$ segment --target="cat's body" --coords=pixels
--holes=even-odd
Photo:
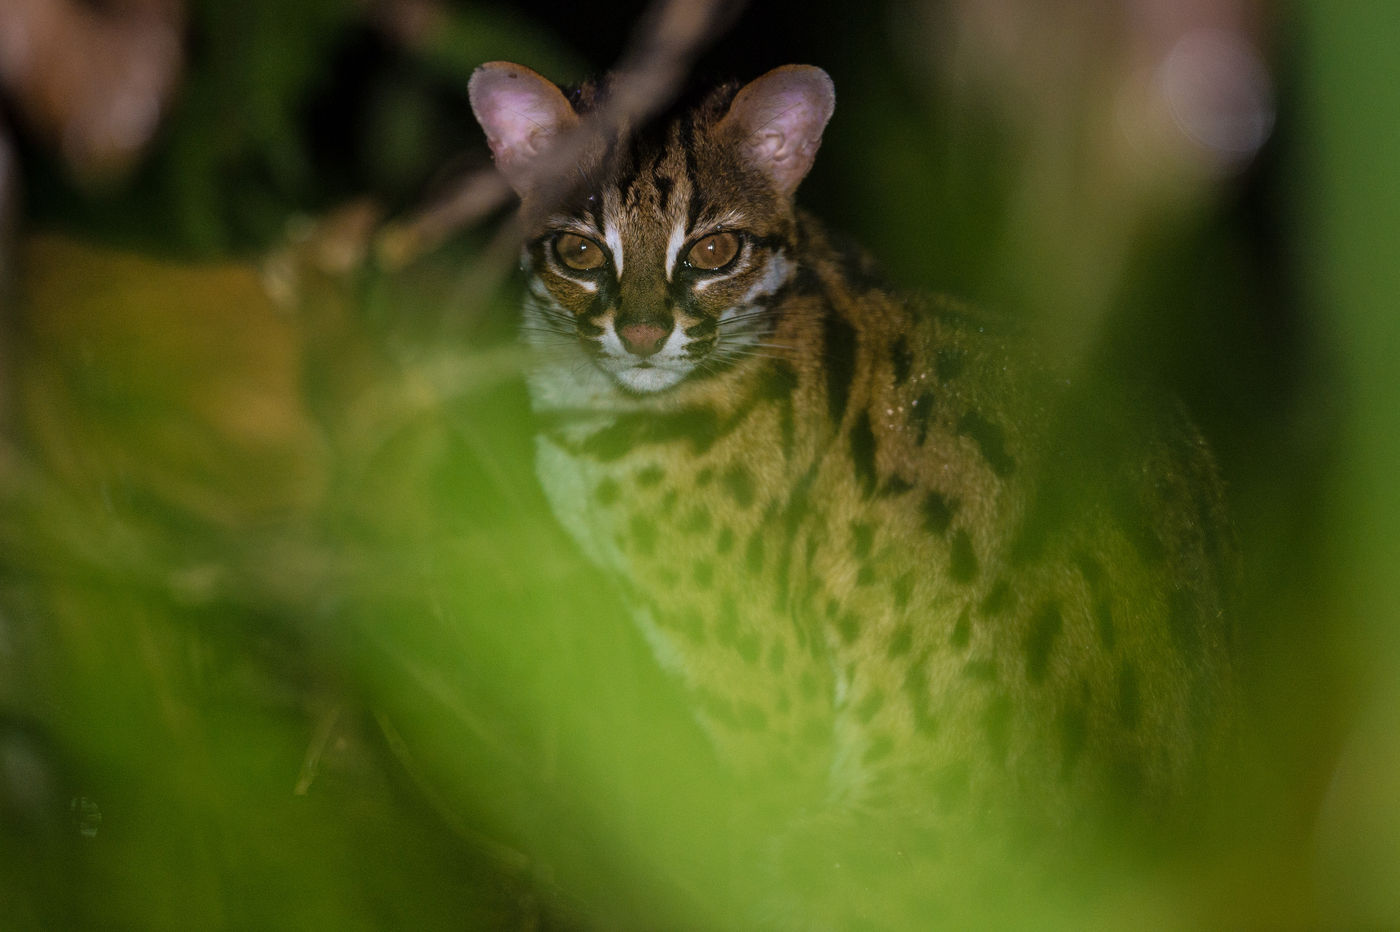
[[[537,465],[553,508],[588,556],[617,579],[659,661],[682,680],[722,757],[748,778],[781,787],[793,809],[969,831],[1010,811],[1048,827],[1095,815],[1149,814],[1190,791],[1219,737],[1230,688],[1220,490],[1209,456],[1189,423],[1144,424],[1121,404],[1084,405],[1089,390],[1043,373],[1003,325],[947,302],[916,306],[887,292],[859,253],[839,247],[791,202],[831,112],[831,83],[815,68],[782,68],[737,91],[722,87],[689,112],[618,145],[583,138],[573,105],[554,87],[520,66],[496,64],[477,72],[472,99],[503,171],[523,196],[528,227],[526,337],[539,351],[529,384],[543,424]],[[571,146],[580,181],[561,190],[530,174],[561,146]],[[586,89],[573,99],[586,113],[598,94]]]

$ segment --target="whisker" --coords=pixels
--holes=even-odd
[[[736,314],[718,321],[721,326],[772,316],[776,316],[775,310],[768,308],[763,308],[739,314]]]

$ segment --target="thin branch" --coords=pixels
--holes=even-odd
[[[539,176],[546,180],[539,203],[552,204],[572,180],[572,169],[584,153],[623,128],[642,122],[672,100],[701,50],[725,29],[745,4],[743,0],[658,0],[643,18],[629,46],[612,71],[607,102],[584,121],[580,128],[540,159]],[[509,189],[497,173],[491,171],[469,174],[450,193],[403,222],[387,228],[378,242],[381,257],[393,267],[405,265],[456,233],[479,223],[509,200]]]

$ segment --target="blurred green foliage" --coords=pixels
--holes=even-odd
[[[1307,81],[1303,87],[1306,139],[1301,161],[1308,186],[1296,209],[1311,301],[1325,322],[1325,339],[1343,361],[1339,374],[1349,404],[1341,425],[1342,444],[1330,482],[1326,528],[1333,550],[1339,616],[1359,711],[1328,790],[1320,823],[1320,888],[1327,920],[1339,925],[1385,927],[1400,921],[1400,805],[1400,575],[1400,486],[1396,468],[1400,461],[1400,368],[1400,316],[1394,311],[1400,276],[1393,254],[1400,239],[1400,178],[1386,168],[1400,158],[1400,59],[1384,38],[1400,28],[1400,10],[1383,3],[1354,4],[1342,10],[1323,2],[1304,4],[1302,31],[1307,37]]]
[[[200,0],[189,7],[189,70],[170,117],[135,176],[98,191],[76,186],[53,155],[24,143],[28,226],[65,235],[34,237],[20,253],[20,311],[10,316],[0,598],[0,911],[5,928],[722,928],[737,811],[679,699],[634,637],[613,594],[583,566],[556,528],[532,481],[528,406],[514,368],[511,289],[479,290],[484,236],[476,230],[405,270],[325,271],[315,254],[334,222],[303,238],[304,221],[366,192],[395,210],[432,198],[458,168],[487,158],[465,102],[465,77],[484,59],[516,59],[564,81],[607,67],[645,6],[452,3],[418,41],[396,41],[351,0]],[[838,112],[802,200],[883,258],[901,285],[944,289],[1094,334],[1084,353],[1106,369],[1139,373],[1185,396],[1221,453],[1249,566],[1241,642],[1253,711],[1238,814],[1198,874],[1097,917],[1175,926],[1190,903],[1207,925],[1395,925],[1400,914],[1389,879],[1399,874],[1396,594],[1396,316],[1389,307],[1400,226],[1394,126],[1400,126],[1394,15],[1384,4],[1302,4],[1276,28],[1284,90],[1279,135],[1250,174],[1189,205],[1154,205],[1117,265],[1071,265],[1108,247],[1086,234],[1027,249],[1018,206],[1037,156],[1006,113],[910,58],[938,48],[928,5],[905,1],[860,6],[827,2],[755,4],[703,58],[704,72],[748,76],[790,60],[825,65],[839,86]],[[1073,287],[1099,270],[1113,281],[1086,324]],[[469,323],[448,343],[435,323],[451,313]],[[290,303],[269,298],[268,276],[290,284]]]

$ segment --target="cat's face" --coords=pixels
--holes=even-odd
[[[738,91],[721,90],[694,110],[646,134],[599,147],[576,145],[579,116],[555,86],[518,65],[485,65],[473,78],[472,101],[502,170],[524,199],[531,228],[524,250],[529,292],[525,333],[534,346],[580,355],[627,394],[661,393],[691,377],[722,369],[747,356],[764,355],[773,324],[767,307],[791,275],[792,192],[809,167],[831,107],[830,81],[814,68],[778,69]],[[568,187],[546,183],[539,173],[568,171]],[[550,167],[550,154],[562,155],[567,168]]]
[[[791,207],[723,145],[710,139],[691,149],[684,144],[684,126],[671,126],[665,147],[649,153],[623,152],[589,176],[602,178],[601,183],[584,183],[562,208],[548,214],[525,247],[534,327],[545,326],[545,333],[531,332],[532,341],[548,345],[550,336],[576,340],[589,359],[628,392],[645,393],[667,390],[698,371],[712,370],[760,349],[770,326],[765,304],[789,278]]]

